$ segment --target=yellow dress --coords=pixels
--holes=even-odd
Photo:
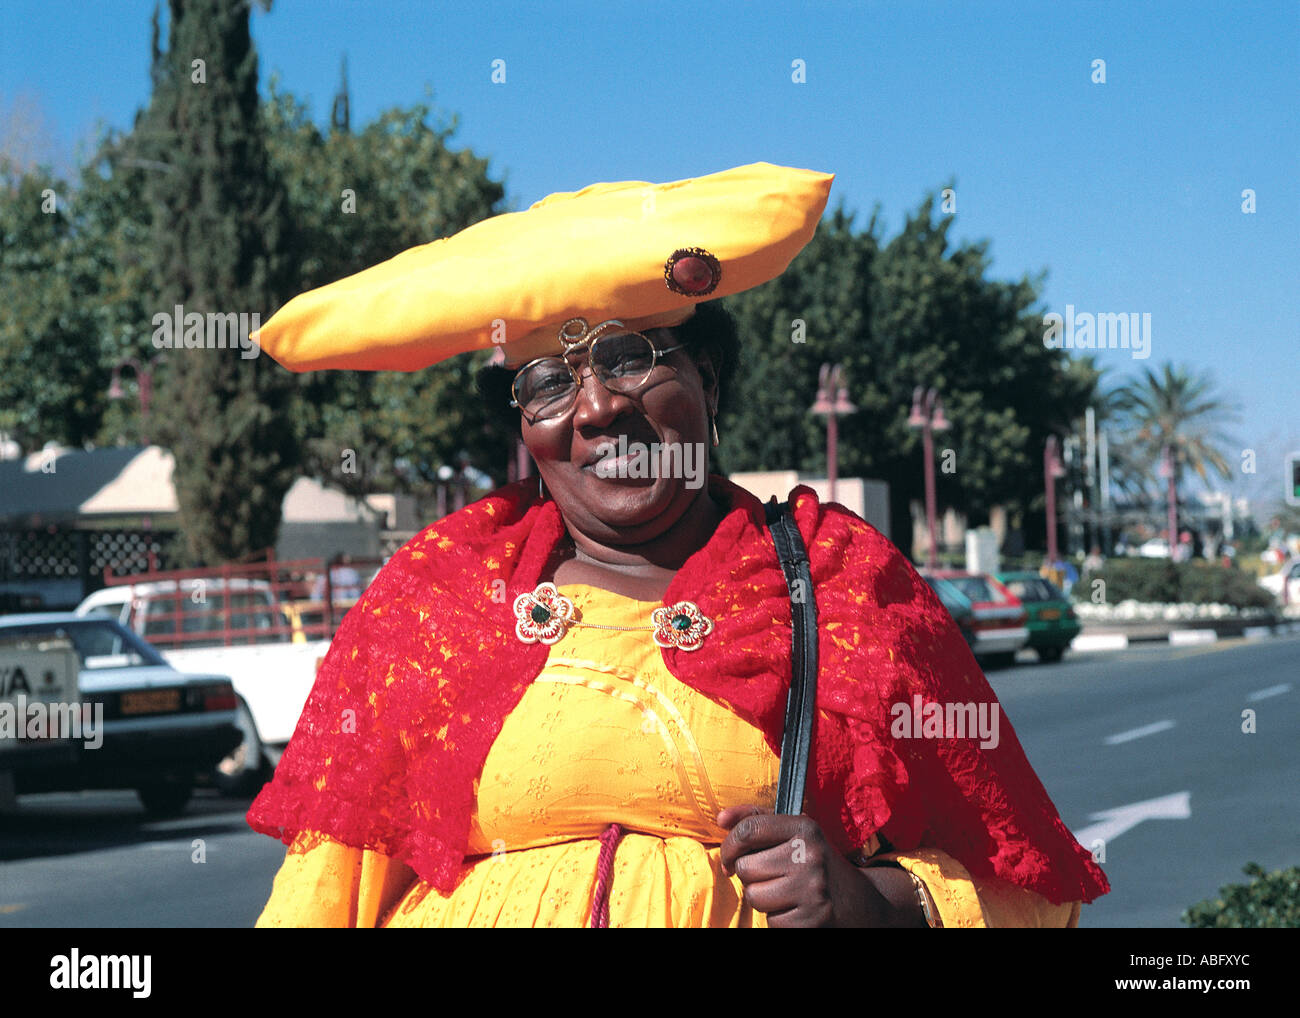
[[[714,820],[727,805],[773,805],[779,762],[757,729],[670,675],[647,629],[628,631],[573,627],[551,648],[547,664],[502,725],[478,782],[464,878],[449,895],[441,894],[396,860],[304,831],[290,847],[257,926],[406,927],[581,927],[590,917],[602,831],[616,821],[627,831],[616,848],[609,894],[610,927],[763,927],[767,918],[744,903],[740,880],[723,874],[718,855],[726,834]],[[926,882],[945,926],[1075,926],[1080,904],[1052,905],[1039,895],[999,880],[974,880],[959,863],[938,850],[924,848],[908,854],[879,854],[874,842],[863,849],[877,863],[900,865]],[[608,626],[648,626],[653,603],[637,601],[595,588],[577,585],[560,588],[580,608],[579,618]]]

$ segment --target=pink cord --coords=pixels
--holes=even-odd
[[[622,827],[615,823],[606,828],[599,839],[601,846],[597,867],[596,883],[588,925],[592,928],[609,928],[609,894],[615,850],[624,832]]]

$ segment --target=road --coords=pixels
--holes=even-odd
[[[1071,831],[1105,837],[1105,868],[1114,891],[1083,911],[1082,926],[1178,927],[1181,910],[1242,878],[1241,865],[1252,860],[1272,869],[1300,864],[1300,636],[1254,642],[1228,641],[1204,647],[1171,648],[1167,645],[1077,656],[1054,665],[1021,664],[988,675],[1039,775]],[[242,818],[250,800],[199,795],[184,818],[147,822],[131,792],[23,796],[16,811],[0,816],[0,927],[248,927],[260,912],[284,853],[281,844],[247,830]],[[1245,710],[1254,710],[1255,733],[1242,732]]]
[[[1106,841],[1104,866],[1113,891],[1082,911],[1081,926],[1178,927],[1183,908],[1214,895],[1223,884],[1245,882],[1240,867],[1254,860],[1269,870],[1300,865],[1300,637],[1256,641],[1231,640],[1200,647],[1170,648],[1167,644],[1069,658],[1058,666],[1019,666],[988,675],[1031,760],[1068,827],[1077,834],[1094,825],[1102,811],[1187,793],[1188,819],[1147,819]],[[1254,711],[1254,734],[1243,732],[1246,710]]]
[[[19,797],[19,811],[0,817],[0,927],[64,928],[75,927],[250,927],[269,894],[272,879],[284,855],[283,845],[249,830],[242,816],[252,800],[222,798],[213,792],[198,794],[185,815],[175,820],[149,822],[132,792],[88,792]]]

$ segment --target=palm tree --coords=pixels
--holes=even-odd
[[[1147,367],[1143,377],[1123,385],[1110,394],[1110,403],[1127,432],[1129,449],[1150,466],[1158,463],[1168,486],[1168,523],[1171,558],[1177,543],[1177,494],[1180,476],[1185,468],[1192,468],[1204,482],[1211,468],[1226,480],[1232,478],[1231,468],[1221,448],[1233,444],[1232,439],[1220,429],[1223,424],[1236,417],[1236,408],[1220,397],[1209,374],[1166,363],[1159,374]]]

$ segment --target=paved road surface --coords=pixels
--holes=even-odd
[[[1083,911],[1083,926],[1178,927],[1181,911],[1194,902],[1215,896],[1221,885],[1246,881],[1240,867],[1253,860],[1270,869],[1300,865],[1300,637],[1257,641],[1236,640],[1199,647],[1156,646],[1085,656],[1054,666],[1024,666],[990,673],[989,677],[1032,762],[1072,832],[1084,831],[1098,812],[1188,792],[1189,819],[1146,819],[1107,842],[1104,866],[1113,891]],[[1255,734],[1243,733],[1245,710],[1254,711]]]

